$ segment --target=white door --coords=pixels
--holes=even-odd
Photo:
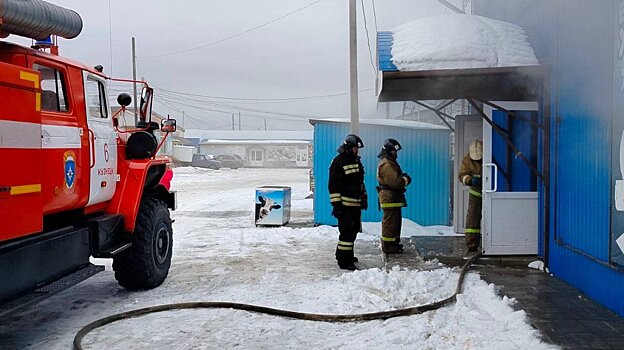
[[[85,97],[88,131],[90,158],[90,192],[88,205],[98,204],[111,199],[115,193],[117,172],[117,135],[113,127],[110,108],[107,97],[108,95],[105,81],[100,77],[85,72],[84,77]]]
[[[491,127],[489,123],[483,122],[483,197],[482,250],[485,255],[537,255],[538,231],[538,209],[537,178],[532,172],[527,164],[509,149],[503,137]],[[484,112],[494,123],[509,133],[510,140],[533,164],[537,164],[537,131],[527,122],[510,116],[505,112],[485,105]],[[494,102],[493,104],[510,111],[514,111],[517,115],[537,121],[538,102]]]
[[[469,190],[470,187],[460,183],[458,179],[459,169],[464,155],[468,152],[470,143],[477,139],[483,139],[483,118],[479,115],[461,115],[456,117],[455,124],[455,136],[454,173],[453,179],[454,189],[454,202],[453,215],[454,231],[458,233],[465,233],[465,220],[468,206]]]
[[[261,149],[254,149],[251,151],[250,166],[255,167],[262,167],[263,165],[263,150]]]

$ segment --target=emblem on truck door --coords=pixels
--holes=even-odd
[[[67,151],[64,155],[64,168],[65,190],[66,193],[72,193],[74,189],[75,180],[76,172],[75,153],[72,151]]]

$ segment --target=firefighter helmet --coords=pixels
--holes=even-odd
[[[390,138],[388,139],[386,139],[383,144],[383,149],[387,152],[389,152],[393,150],[398,151],[402,149],[401,145],[400,144],[397,140]]]
[[[477,161],[482,160],[483,156],[483,146],[482,141],[477,139],[470,144],[469,151],[469,155],[471,159]]]
[[[362,139],[358,136],[353,134],[349,134],[342,143],[342,147],[347,151],[351,149],[356,147],[359,148],[364,148],[364,142],[362,142]]]

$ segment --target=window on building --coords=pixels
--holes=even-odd
[[[263,154],[261,150],[253,150],[251,154],[251,160],[254,161],[262,161],[263,159]]]
[[[108,112],[106,96],[104,85],[103,83],[97,80],[88,77],[86,84],[87,108],[88,108],[90,117],[95,118],[108,118]]]
[[[41,77],[41,108],[43,111],[66,112],[69,110],[67,100],[67,93],[65,79],[63,73],[57,69],[37,64],[33,64],[33,69],[39,72]]]

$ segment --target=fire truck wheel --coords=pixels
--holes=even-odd
[[[161,200],[152,198],[142,200],[137,219],[135,231],[132,237],[132,247],[115,256],[113,260],[113,268],[115,272],[115,277],[119,284],[129,290],[150,289],[159,286],[167,277],[171,262],[173,242],[172,237],[172,224],[169,211],[165,203]]]

